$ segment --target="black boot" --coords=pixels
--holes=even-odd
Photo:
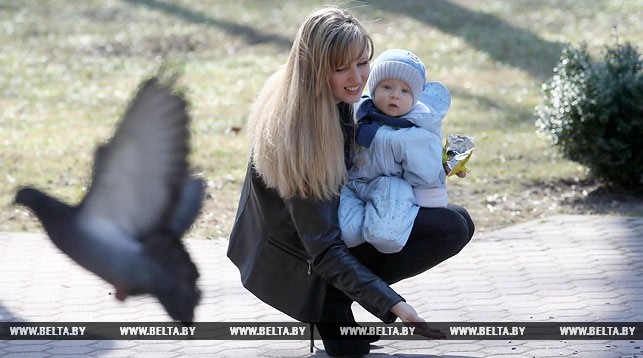
[[[356,357],[365,355],[370,352],[370,343],[368,339],[358,336],[353,337],[349,336],[341,336],[340,327],[344,327],[355,326],[355,321],[351,309],[352,300],[342,292],[331,286],[328,289],[326,298],[324,304],[324,310],[321,318],[321,322],[316,324],[324,345],[327,355],[334,357]]]
[[[332,357],[359,357],[368,354],[370,351],[370,343],[367,339],[341,337],[339,327],[344,326],[346,324],[338,323],[318,323],[316,325],[322,339],[326,353]]]
[[[380,335],[376,334],[372,334],[374,335],[364,335],[358,336],[358,338],[367,340],[370,343],[374,343],[380,340]],[[347,314],[349,319],[350,325],[351,326],[357,327],[361,327],[356,321],[354,318],[350,304],[347,308]]]

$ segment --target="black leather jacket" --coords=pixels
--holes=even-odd
[[[227,255],[240,270],[242,283],[247,289],[263,301],[298,320],[306,322],[319,322],[327,287],[330,283],[341,290],[371,313],[387,323],[393,322],[397,317],[389,311],[393,305],[403,300],[389,285],[360,263],[349,251],[342,239],[337,216],[339,198],[327,201],[297,198],[283,200],[274,189],[267,187],[251,165],[249,164],[234,226],[230,238]]]

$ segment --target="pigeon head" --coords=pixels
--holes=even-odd
[[[37,211],[36,208],[43,206],[47,199],[46,200],[47,195],[35,188],[30,186],[25,186],[20,188],[19,188],[14,199],[14,205],[22,205],[32,209],[33,211]]]
[[[14,205],[21,205],[27,207],[42,221],[45,217],[59,213],[66,212],[69,210],[69,206],[41,191],[31,186],[24,186],[19,188],[14,199]]]

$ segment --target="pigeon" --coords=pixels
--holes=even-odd
[[[198,272],[183,244],[182,237],[199,215],[204,195],[204,181],[191,175],[188,167],[189,141],[189,116],[187,112],[187,101],[173,89],[175,78],[163,80],[157,76],[143,81],[110,140],[96,149],[90,188],[77,206],[67,204],[31,186],[23,186],[17,189],[14,203],[25,206],[38,218],[54,245],[78,264],[114,286],[116,299],[123,301],[130,295],[150,294],[156,296],[170,317],[187,325],[193,321],[194,310],[200,299],[200,291],[197,286]]]

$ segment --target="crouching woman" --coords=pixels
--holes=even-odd
[[[356,324],[350,308],[354,300],[385,323],[393,322],[398,318],[407,323],[425,322],[404,299],[389,286],[393,282],[421,273],[460,251],[473,235],[473,223],[462,207],[439,208],[437,212],[419,213],[406,248],[395,254],[381,254],[367,243],[348,250],[342,238],[338,222],[339,191],[347,178],[347,166],[354,143],[354,121],[353,104],[358,101],[367,82],[373,50],[372,41],[360,23],[346,11],[332,7],[318,10],[309,16],[299,29],[286,65],[268,79],[251,110],[248,125],[248,133],[251,145],[250,159],[234,226],[229,241],[228,256],[240,270],[243,285],[261,300],[300,321],[316,323],[327,353],[332,356],[368,354],[373,337],[358,337],[346,340],[336,339],[337,326]],[[426,330],[427,335],[439,338],[441,333]]]

